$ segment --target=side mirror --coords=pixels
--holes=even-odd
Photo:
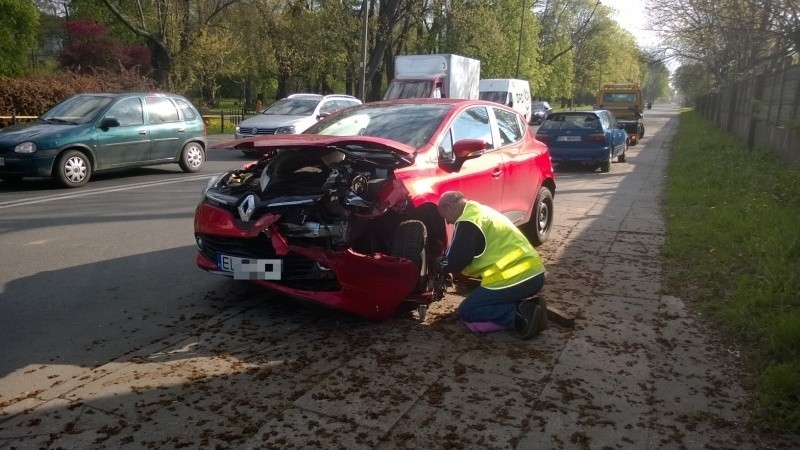
[[[482,155],[489,146],[486,141],[479,139],[465,139],[454,143],[453,152],[457,161],[463,161],[476,158]]]
[[[318,120],[320,120],[327,117],[331,115],[331,113],[329,112],[323,112],[325,113],[320,113],[317,117]]]
[[[103,119],[102,119],[98,126],[99,128],[103,129],[107,129],[113,127],[119,127],[120,125],[118,119],[111,117],[107,117]]]

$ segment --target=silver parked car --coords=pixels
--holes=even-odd
[[[363,103],[358,98],[347,95],[293,94],[272,104],[257,115],[242,121],[235,129],[235,138],[239,139],[268,134],[300,134],[319,120],[338,110]]]

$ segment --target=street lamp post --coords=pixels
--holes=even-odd
[[[359,90],[359,97],[363,103],[365,100],[365,93],[367,54],[367,42],[369,5],[369,0],[363,0],[361,9],[362,15],[361,50],[361,59],[360,66],[361,64]]]

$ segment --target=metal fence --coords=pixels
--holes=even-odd
[[[719,92],[707,94],[699,99],[696,106],[698,111],[721,127],[736,135],[748,144],[748,148],[767,148],[775,152],[782,161],[789,163],[800,163],[800,66],[795,66],[779,72],[770,74],[761,73],[754,78],[725,85]]]

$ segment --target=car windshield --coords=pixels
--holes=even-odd
[[[40,117],[41,120],[56,123],[84,124],[93,121],[96,117],[113,99],[108,96],[86,95],[78,95],[68,99],[57,105]]]
[[[280,115],[303,116],[308,116],[312,114],[319,103],[319,100],[313,99],[295,99],[285,98],[274,103],[264,110],[261,114],[268,115]]]
[[[413,104],[388,104],[376,105],[372,104],[352,107],[345,110],[328,120],[324,120],[312,126],[305,133],[312,134],[343,136],[359,135],[383,138],[393,140],[418,149],[431,140],[432,136],[446,116],[452,105],[444,104],[427,105]]]
[[[432,81],[426,80],[420,81],[395,81],[391,83],[383,98],[384,100],[393,99],[422,98],[427,98],[431,97],[431,92],[433,85]]]
[[[577,130],[602,131],[601,123],[596,115],[592,114],[551,114],[545,122],[540,127],[538,131]]]
[[[508,92],[492,91],[479,92],[479,99],[494,102],[506,105],[508,98]]]
[[[534,109],[539,109],[544,110],[548,109],[548,105],[546,103],[542,102],[533,102],[532,107]]]
[[[636,93],[632,92],[607,92],[603,94],[603,102],[610,103],[632,103],[636,102],[637,98]]]

